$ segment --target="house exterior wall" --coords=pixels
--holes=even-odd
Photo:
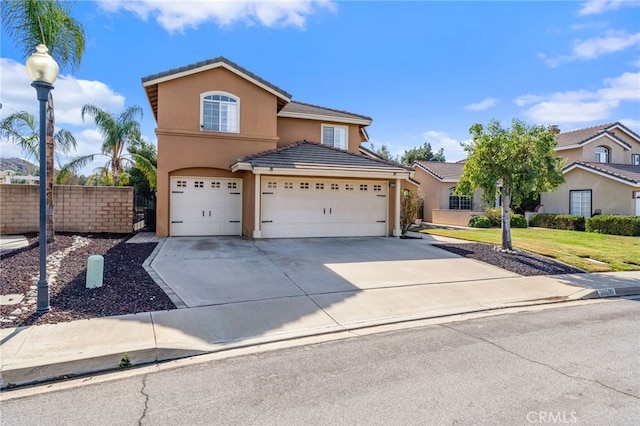
[[[59,232],[99,232],[128,233],[133,231],[133,187],[102,187],[80,186],[54,185],[54,212],[55,230]],[[37,232],[39,228],[39,185],[22,185],[2,184],[0,188],[0,234],[6,235],[30,232]]]
[[[635,215],[635,201],[633,197],[633,192],[640,189],[591,172],[579,169],[573,169],[564,175],[566,182],[553,192],[541,195],[542,212],[546,213],[569,214],[570,190],[592,190],[592,213],[596,210],[600,210],[602,214]]]
[[[359,130],[359,125],[341,123],[337,123],[329,121],[309,120],[296,118],[278,117],[277,128],[279,138],[278,147],[283,146],[303,140],[315,142],[322,142],[322,124],[326,124],[336,126],[348,127],[348,152],[359,153],[359,148],[361,141]]]
[[[419,167],[415,167],[414,177],[420,184],[419,191],[424,201],[424,216],[423,221],[427,222],[457,225],[466,217],[465,222],[461,226],[466,226],[468,222],[469,212],[476,214],[483,212],[485,205],[482,201],[480,191],[475,191],[472,202],[472,210],[449,210],[449,190],[458,184],[455,182],[443,182],[436,178]],[[451,213],[451,219],[445,219],[447,212]],[[438,211],[437,216],[434,216],[436,210]],[[457,212],[466,212],[466,214],[459,213]]]
[[[630,152],[626,150],[619,144],[607,138],[602,138],[580,147],[566,150],[558,151],[558,155],[566,159],[565,166],[577,161],[595,162],[595,149],[600,146],[604,146],[609,148],[609,163],[625,164],[629,164],[631,160]]]

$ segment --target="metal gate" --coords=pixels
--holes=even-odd
[[[156,193],[152,191],[134,189],[133,214],[133,231],[136,232],[142,231],[155,232],[156,228]]]

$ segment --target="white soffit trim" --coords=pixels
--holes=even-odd
[[[352,118],[338,117],[330,115],[307,114],[303,113],[291,112],[282,112],[282,111],[277,114],[278,117],[289,118],[294,118],[307,119],[328,122],[332,122],[352,124],[365,125],[369,125],[373,122],[370,120],[359,118]]]
[[[634,183],[629,181],[598,170],[579,164],[574,164],[563,170],[563,175],[577,168],[589,172],[608,178],[633,187],[640,187],[640,183]]]
[[[211,64],[165,76],[143,83],[143,87],[157,84],[179,78],[205,71],[221,67],[226,69],[241,77],[272,94],[288,102],[292,100],[281,93],[253,78],[246,74],[223,62],[216,62]]]
[[[555,148],[556,151],[560,151],[564,150],[577,148],[585,146],[602,138],[605,137],[621,146],[626,150],[631,150],[628,144],[615,136],[607,133],[603,133],[595,137],[584,143],[577,144],[573,144]]]
[[[296,168],[260,167],[252,167],[250,163],[237,163],[232,166],[232,171],[251,170],[254,174],[269,175],[306,176],[318,176],[350,178],[372,178],[395,179],[409,179],[411,175],[410,171],[389,171],[376,169],[360,168],[351,168],[345,167],[340,169],[318,166],[314,167]]]

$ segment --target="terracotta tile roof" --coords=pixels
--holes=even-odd
[[[358,119],[372,121],[371,117],[340,110],[323,107],[316,105],[296,101],[292,101],[285,105],[280,112],[280,114],[285,113],[294,113],[324,116],[348,119]]]
[[[618,164],[602,163],[578,161],[567,166],[562,170],[567,171],[577,166],[582,166],[589,169],[600,172],[636,185],[640,185],[640,166],[627,164]]]
[[[594,138],[603,134],[607,134],[618,142],[630,148],[628,144],[608,132],[612,129],[612,128],[618,126],[622,128],[626,131],[638,137],[636,134],[629,129],[618,122],[612,122],[586,128],[560,133],[556,135],[557,147],[563,147],[573,145],[582,145],[588,142]]]
[[[238,159],[238,163],[249,163],[255,167],[299,168],[312,165],[320,165],[354,167],[375,168],[392,171],[396,170],[404,172],[413,170],[409,168],[381,159],[375,159],[362,155],[352,153],[315,142],[303,140],[277,149],[263,152],[248,156]]]
[[[425,161],[416,161],[414,164],[433,175],[441,181],[448,180],[453,180],[457,181],[463,174],[464,161],[457,162],[453,163],[447,162]]]
[[[193,70],[213,64],[218,63],[224,63],[232,67],[255,80],[277,92],[289,99],[291,98],[291,94],[251,72],[223,56],[219,56],[214,58],[209,59],[190,64],[180,67],[157,73],[142,78],[142,82],[143,84],[150,81],[180,73]]]

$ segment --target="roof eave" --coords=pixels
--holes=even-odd
[[[617,176],[607,172],[590,167],[583,164],[577,163],[573,163],[563,169],[562,173],[565,174],[577,168],[589,172],[623,183],[632,187],[640,187],[640,182],[627,179]]]
[[[369,119],[357,118],[338,117],[330,115],[309,114],[303,113],[282,111],[278,113],[278,117],[289,118],[295,118],[329,122],[333,122],[349,124],[356,124],[366,126],[370,125],[373,121]]]

